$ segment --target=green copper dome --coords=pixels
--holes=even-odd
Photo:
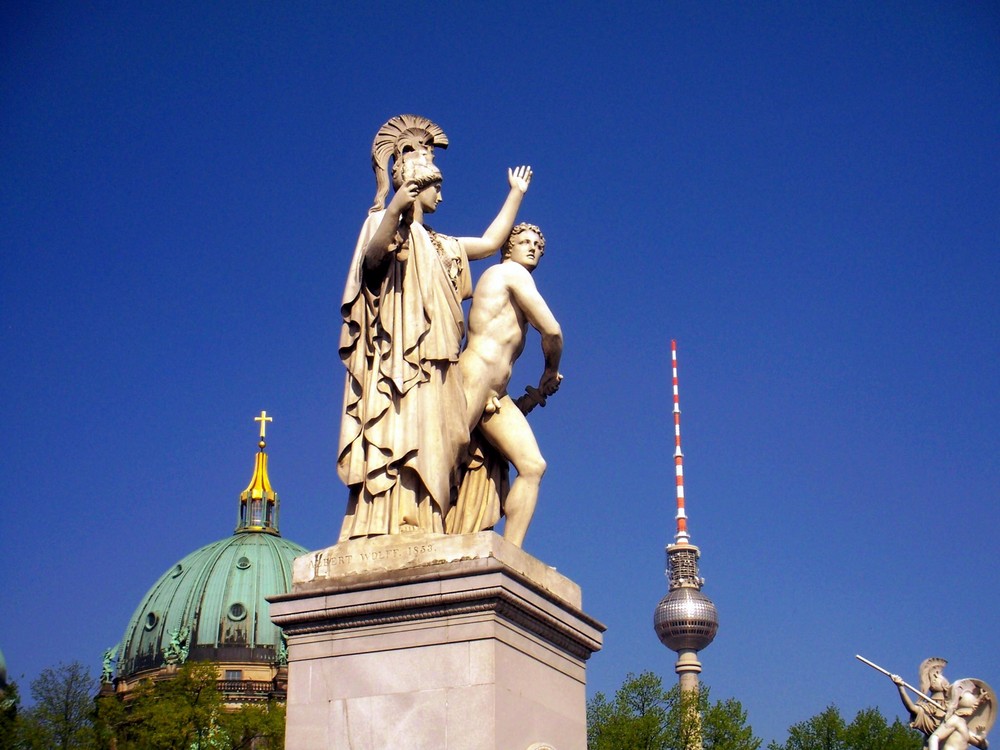
[[[277,526],[278,495],[270,489],[263,433],[252,479],[247,489],[241,494],[236,534],[191,552],[165,572],[142,599],[129,622],[117,656],[117,677],[128,679],[138,673],[187,660],[271,664],[277,661],[283,633],[271,622],[266,597],[290,591],[293,560],[308,550],[280,537]]]
[[[125,677],[163,665],[167,660],[164,652],[171,640],[171,635],[185,628],[190,629],[188,659],[196,661],[221,661],[274,662],[280,645],[282,631],[271,622],[265,597],[290,591],[292,560],[308,551],[301,546],[272,534],[243,532],[203,547],[188,555],[161,576],[138,605],[126,629],[118,661],[118,676]]]

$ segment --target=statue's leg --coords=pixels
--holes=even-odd
[[[506,518],[504,538],[521,547],[535,509],[540,483],[546,469],[546,465],[527,420],[509,396],[505,395],[500,401],[502,407],[496,412],[484,417],[480,424],[481,431],[494,447],[512,463],[518,475],[512,484],[504,506]]]

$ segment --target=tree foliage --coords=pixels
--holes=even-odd
[[[118,750],[187,750],[193,747],[205,747],[205,742],[211,734],[215,716],[222,712],[222,698],[217,689],[217,670],[213,665],[205,663],[186,663],[169,679],[148,680],[141,683],[124,704],[116,697],[101,698],[100,714],[102,734],[106,737],[114,737]]]
[[[17,684],[12,681],[0,687],[0,750],[15,750],[17,746],[17,720],[20,707],[20,698]]]
[[[713,703],[709,699],[707,688],[703,688],[696,696],[683,694],[676,685],[667,691],[658,675],[647,671],[637,676],[630,673],[610,701],[600,692],[587,705],[588,750],[684,750],[688,745],[688,733],[696,730],[700,718],[704,750],[758,750],[761,744],[746,721],[746,713],[739,701],[730,699]],[[693,716],[696,721],[684,720]]]
[[[98,725],[104,747],[114,747],[119,750],[277,750],[283,747],[284,729],[284,707],[277,704],[249,705],[234,711],[226,711],[222,694],[217,689],[218,669],[213,664],[187,662],[171,678],[143,682],[127,701],[123,702],[114,696],[100,699]]]
[[[863,750],[873,749],[888,750],[919,750],[925,744],[922,735],[901,722],[897,717],[889,725],[886,719],[875,707],[860,710],[854,720],[845,728],[845,736],[849,748]]]
[[[79,661],[45,669],[30,685],[30,691],[34,702],[34,706],[17,714],[14,746],[28,750],[90,750],[94,745],[92,715],[94,707],[93,698],[97,691],[97,681]]]
[[[751,725],[747,722],[747,714],[741,703],[733,697],[709,705],[706,692],[705,704],[702,709],[704,717],[702,722],[703,734],[703,747],[707,750],[755,750],[761,746],[761,740],[754,736]]]
[[[285,706],[275,703],[244,706],[238,711],[222,714],[217,721],[217,732],[213,739],[212,750],[282,750],[284,746],[285,722]]]
[[[846,723],[837,708],[832,705],[818,714],[789,728],[787,740],[782,745],[775,742],[769,743],[768,750],[921,750],[923,741],[919,733],[911,730],[897,719],[890,725],[882,714],[875,708],[861,709],[850,724]]]
[[[0,696],[0,750],[202,750],[281,750],[284,744],[285,710],[283,705],[273,702],[243,706],[236,710],[227,707],[219,690],[217,666],[207,663],[188,663],[181,666],[172,677],[143,682],[126,701],[115,695],[95,699],[99,685],[82,664],[74,663],[44,670],[30,685],[35,704],[27,710],[20,710],[17,686],[10,682]]]

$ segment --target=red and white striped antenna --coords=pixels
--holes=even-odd
[[[689,544],[689,538],[685,508],[683,465],[683,454],[681,448],[680,415],[677,356],[677,347],[676,340],[671,340],[672,374],[673,402],[673,412],[675,439],[674,459],[676,480],[676,494],[677,504],[675,544]]]

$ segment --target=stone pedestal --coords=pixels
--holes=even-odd
[[[288,636],[289,658],[286,747],[301,750],[336,748],[358,750],[581,750],[586,747],[585,661],[601,647],[603,626],[582,612],[579,586],[493,532],[455,536],[414,534],[345,542],[295,559],[292,593],[272,598],[271,617]]]

